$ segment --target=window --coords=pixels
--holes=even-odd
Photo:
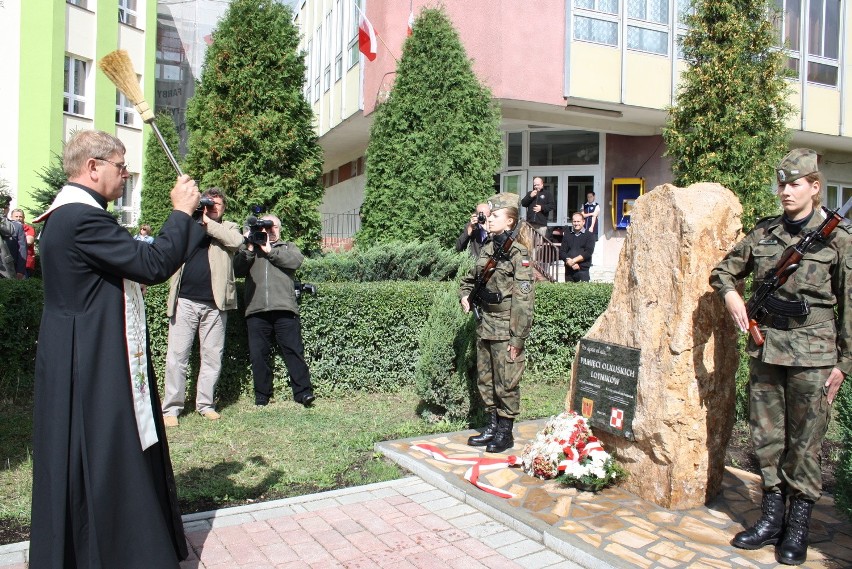
[[[87,0],[66,0],[67,3],[70,4],[86,9],[87,7]]]
[[[323,84],[323,92],[327,92],[330,88],[331,82],[331,70],[330,55],[333,50],[332,39],[333,41],[332,26],[332,15],[330,11],[325,17],[324,34],[325,34],[324,43],[326,47],[326,51],[324,59]]]
[[[346,42],[344,37],[345,29],[344,25],[345,21],[342,0],[337,0],[336,4],[335,19],[335,26],[336,48],[334,66],[334,72],[335,82],[342,80],[343,62],[343,47]]]
[[[573,32],[575,40],[597,43],[614,46],[618,46],[618,0],[574,0],[575,11]]]
[[[523,145],[523,134],[520,132],[509,132],[507,138],[507,166],[511,168],[514,167],[522,167]]]
[[[529,163],[531,167],[538,166],[578,165],[599,164],[599,133],[580,131],[552,131],[530,132],[529,153]]]
[[[130,174],[126,180],[123,191],[122,196],[114,201],[114,210],[119,216],[119,223],[125,226],[135,225],[135,217],[133,209],[133,192],[138,178],[138,174]]]
[[[79,115],[85,115],[86,109],[85,90],[88,66],[88,62],[69,56],[65,56],[64,65],[64,92],[63,111],[69,113]]]
[[[118,8],[119,6],[118,18],[120,23],[135,27],[137,22],[136,0],[118,0]]]
[[[312,68],[313,62],[313,44],[312,40],[308,40],[305,55],[305,60],[306,64],[305,69],[305,79],[304,83],[305,99],[311,103]]]
[[[317,27],[314,37],[315,41],[315,48],[313,61],[314,77],[314,102],[318,102],[321,94],[322,50],[323,44],[322,37],[322,27]]]
[[[361,5],[361,0],[355,0],[352,4],[352,8],[350,11],[349,41],[348,45],[349,67],[350,69],[359,62],[359,28],[360,18],[358,10]]]
[[[182,65],[185,60],[185,53],[177,29],[172,27],[158,26],[157,35],[155,75],[156,79],[175,81],[182,81]]]
[[[627,0],[627,7],[628,24],[627,29],[627,45],[628,49],[664,55],[668,55],[668,48],[669,34],[668,30],[669,10],[669,0]]]
[[[118,124],[128,126],[133,126],[135,123],[136,112],[133,106],[127,98],[118,90],[116,90],[116,117],[115,122]]]
[[[852,196],[852,185],[827,184],[826,187],[825,202],[825,206],[830,209],[837,209],[846,203]]]
[[[677,29],[676,44],[675,48],[678,59],[684,59],[683,48],[683,40],[688,30],[687,17],[694,15],[695,11],[692,5],[692,0],[677,0],[676,8],[677,12],[676,29]]]
[[[809,82],[832,86],[837,86],[839,82],[840,14],[841,0],[776,0],[779,16],[774,23],[779,44],[787,51],[787,66],[793,73],[799,79],[803,70],[802,61],[806,61],[806,77]],[[803,18],[805,18],[807,45],[802,40],[802,28]]]

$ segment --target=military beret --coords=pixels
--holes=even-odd
[[[784,184],[792,182],[807,175],[818,171],[817,156],[816,152],[810,149],[803,148],[799,148],[791,151],[784,157],[776,169],[777,179],[779,183]]]
[[[487,202],[489,207],[492,212],[501,209],[509,207],[519,209],[520,198],[519,195],[512,193],[499,193],[489,198]]]

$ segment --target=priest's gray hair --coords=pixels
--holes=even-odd
[[[83,130],[75,133],[65,146],[63,153],[63,168],[66,175],[70,178],[76,177],[84,172],[87,160],[91,158],[104,159],[110,159],[117,154],[124,154],[126,150],[124,145],[118,138],[103,131],[89,130]]]

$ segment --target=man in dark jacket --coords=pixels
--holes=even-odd
[[[472,214],[469,222],[461,232],[456,243],[456,251],[460,252],[467,249],[472,257],[477,258],[488,236],[487,225],[487,219],[490,213],[489,205],[485,203],[481,203],[476,206],[476,211]]]
[[[267,236],[266,242],[261,244],[249,243],[241,246],[234,259],[234,268],[236,277],[246,277],[245,289],[246,321],[255,394],[255,405],[266,406],[273,394],[273,374],[269,361],[274,339],[282,351],[289,376],[294,400],[306,407],[311,406],[315,399],[308,368],[304,359],[304,351],[298,305],[295,290],[295,273],[305,258],[295,244],[279,240],[280,221],[275,215],[267,215],[262,219],[271,221],[272,225],[264,230]]]
[[[543,180],[539,176],[533,179],[533,189],[525,195],[521,201],[521,205],[527,208],[526,222],[538,233],[544,238],[547,228],[549,213],[555,209],[555,202],[550,192],[544,189]]]
[[[590,278],[589,270],[595,244],[594,235],[584,229],[584,219],[582,213],[577,212],[572,215],[572,224],[570,228],[566,226],[558,257],[565,262],[565,272],[566,282],[588,282]]]

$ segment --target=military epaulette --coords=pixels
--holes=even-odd
[[[756,221],[753,227],[750,231],[757,228],[761,226],[769,225],[773,221],[778,220],[780,223],[781,216],[777,215],[766,216],[761,218]],[[744,230],[745,232],[745,227]]]

